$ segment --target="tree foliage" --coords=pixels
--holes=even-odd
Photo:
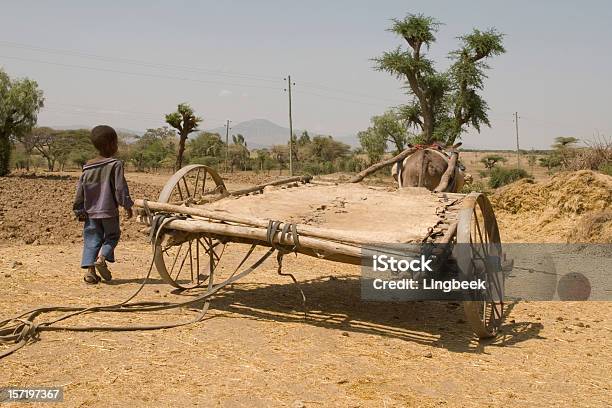
[[[350,153],[350,146],[336,140],[331,136],[324,136],[318,135],[311,138],[307,133],[302,135],[298,141],[299,159],[296,166],[304,172],[311,174],[324,174],[333,172],[339,170],[341,161],[348,157]]]
[[[190,160],[197,157],[201,158],[208,157],[220,158],[225,153],[225,144],[218,133],[200,132],[197,136],[190,141],[187,149],[189,154]]]
[[[530,178],[532,177],[526,170],[517,168],[508,169],[506,168],[496,167],[492,169],[491,174],[489,180],[489,186],[493,188],[497,188],[508,184],[523,178]]]
[[[47,127],[36,127],[26,134],[22,136],[21,140],[25,140],[32,145],[33,151],[41,155],[47,161],[47,167],[49,171],[54,171],[58,164],[58,170],[63,170],[65,166],[68,162],[72,162],[80,166],[84,165],[86,161],[96,156],[96,150],[92,145],[89,136],[90,131],[86,129],[58,130]]]
[[[574,137],[555,137],[555,143],[551,146],[555,149],[559,149],[558,150],[562,149],[571,148],[575,146],[579,141],[580,140]]]
[[[269,172],[274,166],[274,162],[271,155],[270,151],[267,149],[259,149],[255,151],[256,159],[256,166],[255,171],[264,171]]]
[[[392,26],[389,30],[406,42],[406,47],[399,46],[375,59],[377,69],[391,74],[405,82],[412,101],[398,109],[408,126],[420,131],[425,144],[437,141],[452,144],[470,126],[479,131],[482,124],[489,126],[488,105],[479,93],[484,88],[485,71],[489,68],[485,61],[489,58],[505,52],[502,42],[504,36],[494,28],[483,31],[475,29],[469,34],[459,37],[460,47],[449,54],[453,62],[448,70],[442,72],[437,70],[433,61],[427,56],[426,51],[436,40],[435,35],[441,23],[433,18],[419,14],[410,14],[403,19],[395,19]]]
[[[189,135],[190,134],[198,130],[198,125],[202,122],[202,118],[196,116],[192,108],[187,103],[182,103],[177,106],[177,111],[167,114],[165,117],[166,122],[178,132],[180,137],[175,168],[176,171],[182,167],[183,157],[185,149],[185,143]]]
[[[576,157],[577,153],[575,146],[579,141],[579,139],[572,137],[556,137],[555,141],[552,145],[553,150],[544,157],[540,159],[540,164],[545,167],[550,171],[555,168],[562,167],[567,168],[569,163]]]
[[[39,110],[44,106],[44,99],[42,90],[39,89],[36,82],[27,78],[18,80],[12,80],[0,67],[0,176],[8,175],[10,167],[11,142],[15,140],[19,140],[35,126]]]
[[[391,144],[396,154],[404,150],[409,142],[415,142],[415,136],[409,133],[408,129],[406,116],[397,109],[391,109],[381,115],[371,117],[371,127],[357,134],[361,145],[368,155],[371,162],[378,162],[387,149],[389,144]]]
[[[487,155],[480,160],[484,165],[486,169],[492,170],[496,165],[496,164],[500,162],[504,162],[508,161],[502,156],[496,155]]]
[[[142,171],[147,168],[154,169],[161,167],[166,163],[174,156],[176,149],[176,133],[167,127],[149,129],[132,144],[127,146],[129,159],[136,167],[138,171]]]

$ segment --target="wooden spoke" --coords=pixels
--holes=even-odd
[[[488,255],[488,251],[485,244],[485,240],[483,239],[483,235],[480,227],[480,223],[478,217],[476,209],[474,209],[473,213],[474,219],[478,234],[479,241],[478,242],[480,243],[483,250],[484,258],[486,259]]]
[[[189,249],[190,267],[190,271],[191,281],[193,281],[193,275],[194,271],[193,270],[193,266],[192,241],[189,241]]]
[[[196,197],[198,189],[197,191],[197,189],[199,180],[200,172],[200,168],[198,168],[195,182],[194,191],[194,200]]]
[[[177,274],[174,279],[175,281],[179,279],[178,278],[181,272],[186,260],[187,256],[189,253],[189,251],[186,251],[180,264],[178,269]]]
[[[191,196],[188,186],[187,181],[185,177],[182,177],[183,182],[186,192],[187,198],[190,198]]]
[[[205,194],[206,182],[208,174],[208,173],[205,169],[204,171],[204,177],[202,183],[202,195],[204,195]]]
[[[177,184],[177,190],[179,194],[181,202],[182,201],[184,200],[183,194],[181,188],[179,184]]]
[[[196,244],[196,284],[199,284],[200,282],[200,270],[199,251],[199,239],[197,239]]]
[[[172,264],[171,270],[170,271],[170,275],[173,272],[176,262],[180,254],[182,248],[182,244],[181,244],[178,249],[177,253]]]

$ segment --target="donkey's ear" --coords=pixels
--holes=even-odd
[[[459,142],[452,146],[453,149],[455,149],[459,148],[462,144],[462,142]]]

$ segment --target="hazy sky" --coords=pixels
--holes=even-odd
[[[203,128],[218,127],[227,118],[235,122],[262,117],[287,127],[287,100],[283,78],[290,72],[294,81],[294,127],[343,137],[368,127],[369,117],[408,100],[399,81],[385,73],[373,71],[371,59],[401,43],[387,30],[391,19],[411,12],[432,15],[444,23],[430,52],[440,68],[448,65],[447,53],[458,45],[457,36],[478,28],[496,27],[505,34],[506,54],[492,60],[484,95],[489,103],[492,127],[463,135],[464,145],[486,148],[510,148],[515,147],[513,113],[518,110],[522,148],[547,147],[556,136],[573,136],[588,140],[596,132],[612,136],[612,2],[608,1],[316,1],[115,1],[98,2],[64,1],[0,1],[0,64],[13,78],[26,76],[37,80],[47,99],[38,124],[52,126],[109,124],[138,131],[163,125],[163,114],[174,110],[178,102],[189,102],[205,120]]]

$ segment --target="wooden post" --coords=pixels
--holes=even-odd
[[[402,152],[395,156],[391,158],[377,163],[367,168],[351,178],[348,182],[355,183],[362,181],[364,178],[382,168],[393,164],[404,159],[413,153],[418,149],[409,145],[409,147]]]
[[[292,183],[293,182],[299,182],[308,183],[313,178],[310,176],[296,176],[263,184],[243,189],[230,192],[230,196],[238,196],[254,192],[263,190],[266,186],[275,186]]]
[[[441,177],[440,181],[438,185],[434,190],[434,192],[444,192],[448,188],[450,181],[454,174],[456,165],[458,160],[458,151],[452,151],[450,159],[449,159],[447,168]]]

